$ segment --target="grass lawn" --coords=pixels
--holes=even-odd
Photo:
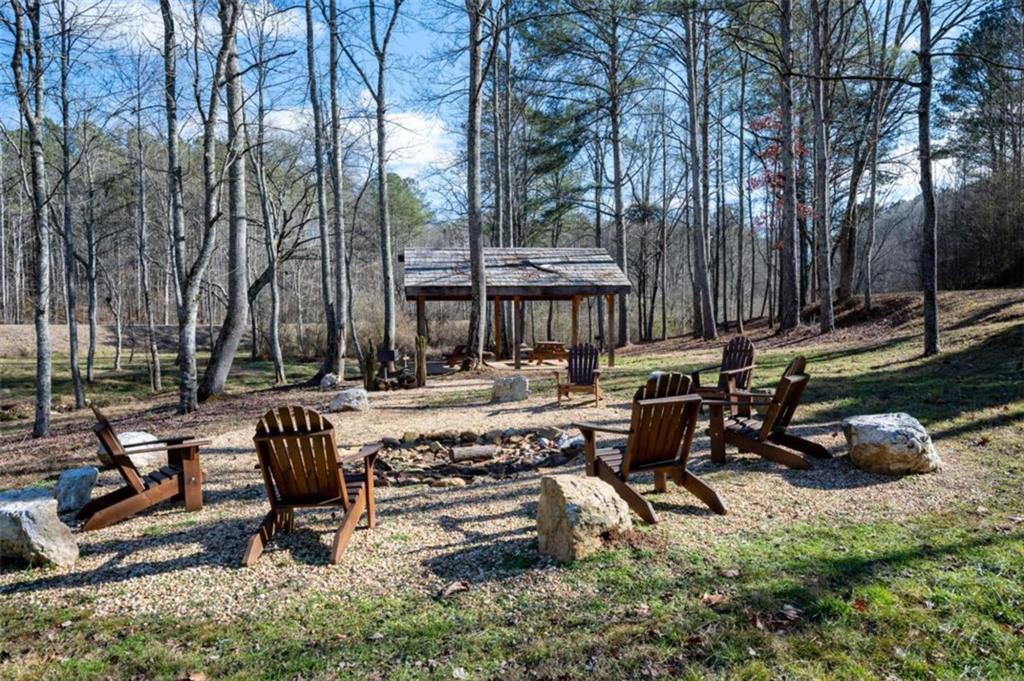
[[[531,544],[503,567],[522,577],[513,581],[481,571],[467,590],[436,598],[412,589],[371,598],[349,589],[302,597],[303,585],[282,582],[269,588],[299,595],[277,618],[246,618],[243,612],[226,623],[178,616],[108,616],[94,613],[86,596],[63,608],[44,608],[5,595],[0,604],[0,679],[265,679],[625,679],[629,678],[850,679],[1024,679],[1024,301],[1009,294],[1001,303],[964,305],[947,298],[944,354],[936,358],[920,358],[917,320],[861,343],[767,343],[758,358],[757,385],[769,388],[795,351],[806,354],[812,376],[799,421],[826,424],[850,414],[906,410],[926,424],[943,456],[979,470],[977,485],[987,502],[953,503],[941,511],[917,512],[894,492],[891,512],[865,513],[865,519],[780,520],[767,530],[719,537],[710,532],[699,550],[679,534],[693,524],[644,526],[587,560],[557,569],[538,557]],[[703,363],[687,353],[656,349],[627,353],[605,379],[610,401],[629,399],[639,382],[652,369],[688,369]],[[418,408],[450,408],[460,400],[480,400],[476,390],[428,394]],[[268,368],[243,362],[232,389],[256,388]],[[522,587],[530,578],[555,580],[560,597]],[[409,542],[401,532],[380,532],[373,541]],[[534,384],[535,391],[551,390],[545,380]]]

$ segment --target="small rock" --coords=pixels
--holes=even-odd
[[[432,440],[429,444],[429,450],[435,453],[440,453],[445,451],[445,447],[440,442],[436,440]]]
[[[319,386],[321,390],[327,390],[335,388],[339,384],[338,377],[332,373],[328,373],[322,377]]]
[[[529,382],[524,376],[504,376],[495,378],[493,382],[492,391],[492,402],[499,403],[525,400],[529,398]]]
[[[451,448],[451,462],[456,463],[470,461],[479,461],[488,460],[494,458],[497,449],[492,445],[472,445]]]
[[[408,431],[403,434],[402,441],[403,444],[413,444],[419,439],[419,435],[414,431]]]
[[[939,470],[942,464],[928,433],[919,421],[905,412],[851,417],[843,420],[843,430],[850,449],[850,461],[857,467],[870,472],[891,475],[899,475],[911,473],[926,473]]]
[[[549,439],[545,437],[540,437],[536,442],[539,447],[543,449],[551,449],[554,443]]]
[[[33,565],[49,565],[72,566],[79,556],[78,546],[72,531],[57,517],[57,501],[48,489],[38,488],[0,492],[0,558],[20,558]]]
[[[144,472],[156,467],[166,464],[167,458],[166,452],[159,451],[155,452],[133,454],[129,452],[128,456],[137,469]],[[140,431],[128,431],[118,434],[118,439],[123,447],[157,441],[156,437],[148,432]],[[113,460],[103,444],[99,444],[97,451],[97,456],[103,465],[109,467],[114,465]]]
[[[94,467],[83,467],[64,471],[60,476],[55,488],[54,495],[57,500],[57,507],[58,513],[62,513],[79,510],[88,503],[91,497],[92,491],[98,476],[98,470]]]
[[[500,429],[492,429],[487,431],[483,436],[484,441],[488,443],[500,443],[502,439],[503,435],[503,431]]]
[[[467,430],[460,433],[459,438],[460,441],[467,444],[476,442],[478,439],[478,435],[475,431]]]
[[[512,444],[518,444],[524,441],[523,436],[519,435],[513,435],[507,438],[508,442]]]
[[[586,557],[601,548],[605,538],[621,535],[632,528],[628,505],[610,485],[596,478],[573,475],[552,475],[542,477],[540,498],[537,509],[538,546],[540,553],[552,556],[557,560],[564,563]]]
[[[535,432],[538,438],[554,441],[560,440],[565,434],[563,430],[558,427],[542,427],[536,430]]]
[[[429,484],[430,487],[435,488],[452,488],[465,487],[467,483],[464,479],[456,477],[447,477],[445,478],[440,478],[432,480]]]
[[[557,441],[557,446],[561,451],[577,449],[583,449],[585,441],[582,435],[572,436],[566,434]]]
[[[384,446],[392,448],[396,448],[400,446],[400,442],[397,438],[391,437],[382,437],[381,442]]]
[[[370,404],[367,391],[362,388],[351,388],[339,392],[331,401],[328,408],[328,412],[333,412],[366,411],[370,409]]]

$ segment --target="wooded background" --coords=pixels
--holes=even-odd
[[[152,390],[163,388],[158,339],[173,336],[181,411],[222,390],[238,349],[274,360],[276,382],[286,381],[284,355],[320,363],[319,375],[340,371],[367,346],[412,348],[414,310],[404,302],[397,256],[407,246],[468,246],[473,254],[476,301],[431,307],[432,341],[437,347],[469,339],[478,356],[489,333],[480,252],[484,246],[603,246],[634,283],[634,295],[622,298],[617,339],[636,343],[689,332],[711,339],[758,316],[784,329],[804,322],[831,330],[834,303],[889,290],[923,290],[926,303],[925,353],[939,351],[935,289],[1024,286],[1024,3],[909,0],[815,0],[716,4],[630,0],[327,1],[201,0],[128,3],[112,0],[8,0],[1,8],[4,106],[0,108],[0,322],[36,325],[36,436],[48,433],[52,352],[71,364],[78,407],[96,370],[96,325],[107,323],[146,346]],[[393,172],[396,89],[404,107],[434,112],[457,142],[453,158],[414,178]],[[529,306],[523,339],[565,338],[569,307]],[[435,48],[395,63],[396,44],[430,38]],[[201,375],[197,364],[196,327],[209,329],[210,358]],[[584,332],[600,338],[603,314],[586,308]],[[51,348],[50,323],[68,325],[68,347]]]

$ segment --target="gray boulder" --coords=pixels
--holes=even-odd
[[[328,412],[366,411],[370,409],[370,405],[367,391],[362,388],[351,388],[339,392],[331,401],[328,408]]]
[[[79,554],[77,542],[70,529],[59,520],[57,513],[57,501],[48,489],[38,488],[0,492],[0,559],[21,559],[32,565],[55,565],[67,567],[74,564]]]
[[[98,470],[94,467],[83,467],[64,471],[60,476],[54,491],[54,495],[57,500],[57,509],[59,513],[77,511],[87,504],[91,498],[92,491],[98,476]]]
[[[525,400],[529,398],[529,384],[528,379],[522,376],[502,376],[494,379],[492,389],[492,402],[499,403]]]
[[[339,383],[338,377],[332,373],[328,373],[323,376],[320,382],[319,386],[321,390],[328,390],[337,387]]]
[[[148,453],[134,454],[128,453],[129,457],[137,468],[144,471],[166,464],[167,454],[163,452],[150,452]],[[158,439],[152,434],[142,431],[130,431],[117,434],[122,446],[134,445],[149,442],[154,442]],[[97,456],[104,466],[113,466],[113,460],[105,447],[101,443],[97,450]]]
[[[600,549],[606,539],[618,536],[632,528],[628,505],[611,486],[597,478],[574,475],[552,475],[543,477],[541,481],[541,493],[536,516],[539,553],[551,556],[560,562],[565,563],[586,557]]]
[[[927,431],[918,420],[906,413],[892,413],[851,417],[843,420],[843,431],[849,446],[850,458],[854,465],[869,472],[891,475],[933,472],[941,468],[942,463]]]

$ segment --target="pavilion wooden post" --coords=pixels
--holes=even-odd
[[[577,346],[579,343],[579,318],[580,296],[573,296],[571,303],[572,303],[571,330],[571,343],[573,347]]]
[[[417,328],[417,335],[428,339],[427,322],[425,312],[425,306],[426,302],[424,296],[419,296],[416,300]]]
[[[616,326],[615,328],[615,294],[608,294],[606,297],[606,303],[608,318],[606,333],[606,340],[608,347],[608,367],[615,367]]]
[[[494,353],[496,360],[502,360],[502,302],[500,297],[495,297],[493,301],[493,317]]]
[[[513,299],[513,327],[514,331],[513,336],[513,345],[514,367],[517,371],[521,369],[521,341],[519,337],[521,332],[518,325],[522,303],[521,297],[515,296]]]

